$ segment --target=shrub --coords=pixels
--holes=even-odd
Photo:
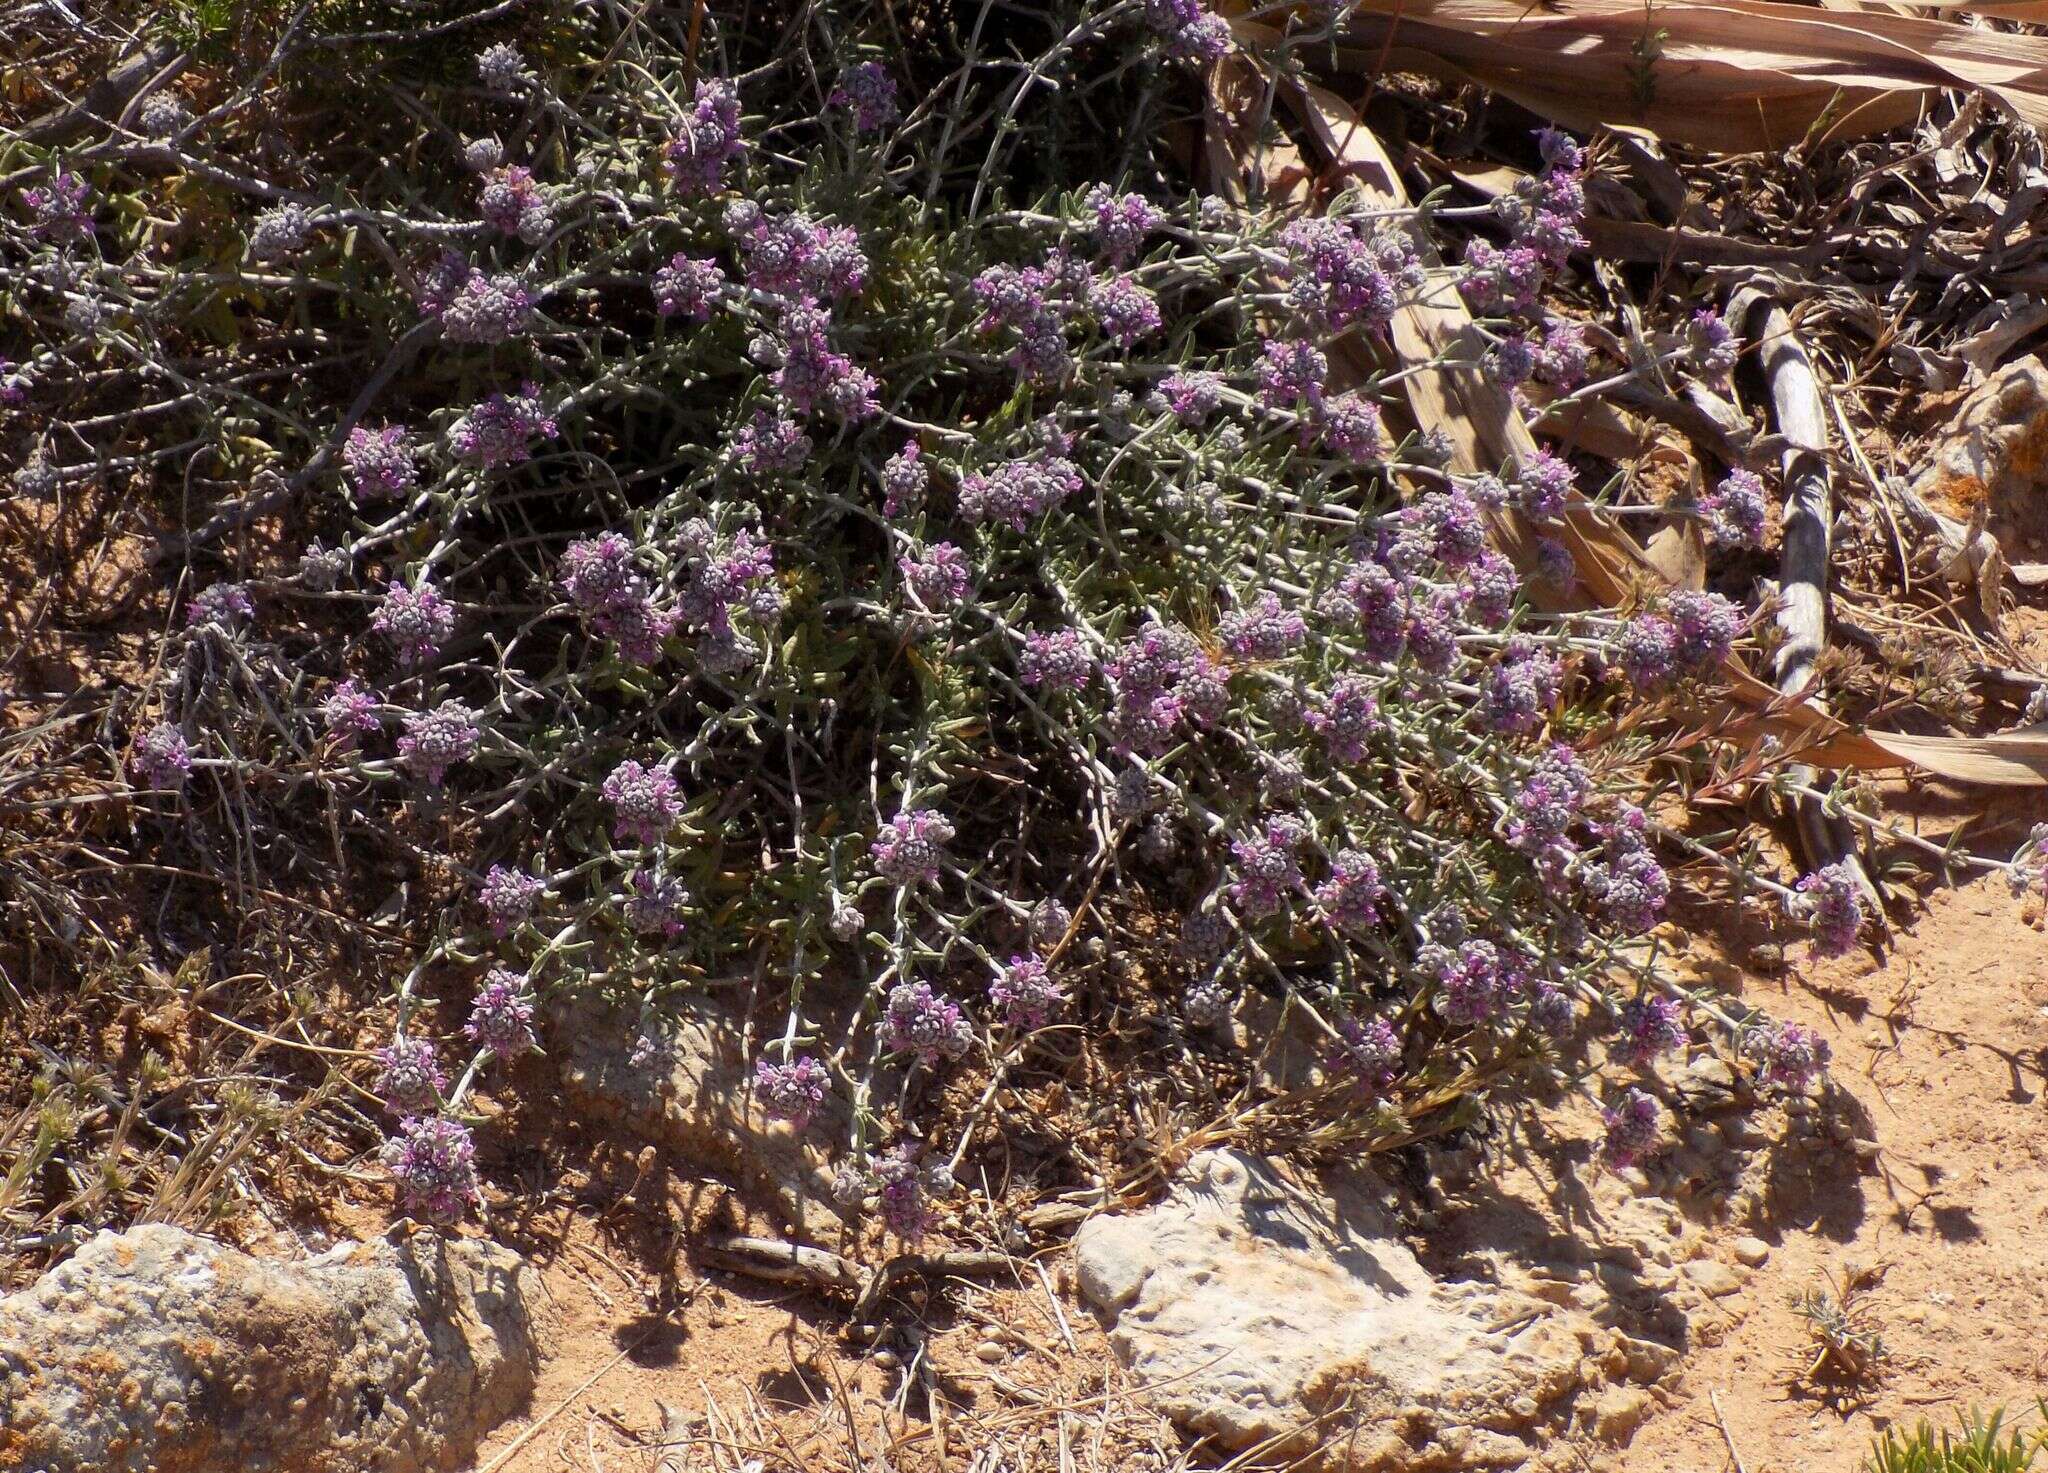
[[[0,412],[28,494],[172,475],[211,512],[169,556],[208,567],[264,516],[283,514],[291,557],[200,597],[116,715],[134,737],[125,766],[167,860],[221,871],[245,834],[288,852],[340,814],[350,846],[420,859],[423,819],[471,886],[398,986],[405,1108],[389,1154],[411,1210],[450,1217],[476,1189],[463,1101],[483,1066],[525,1047],[535,994],[593,988],[634,1001],[657,1036],[665,998],[746,976],[778,979],[755,1086],[770,1112],[832,1138],[850,1202],[874,1194],[893,1228],[916,1231],[971,1143],[975,1115],[938,1108],[948,1071],[1006,1072],[1087,1016],[1076,938],[1137,950],[1168,915],[1191,1026],[1214,1024],[1248,985],[1279,992],[1326,1039],[1333,1111],[1366,1150],[1437,1130],[1595,1061],[1617,1168],[1655,1147],[1659,1107],[1634,1081],[1702,1022],[1767,1045],[1780,1032],[1689,999],[1653,963],[1670,889],[1645,756],[1683,757],[1639,704],[1672,699],[1728,655],[1742,616],[1714,595],[1679,595],[1628,614],[1538,612],[1526,579],[1569,577],[1560,543],[1519,571],[1490,547],[1488,525],[1518,517],[1551,535],[1579,472],[1554,454],[1492,476],[1454,473],[1440,426],[1407,427],[1383,350],[1392,316],[1428,288],[1431,252],[1465,232],[1460,284],[1491,340],[1485,368],[1507,386],[1594,378],[1580,326],[1541,305],[1574,246],[1588,160],[1573,140],[1545,131],[1529,186],[1499,213],[1373,210],[1347,192],[1305,217],[1208,194],[1151,140],[1198,99],[1199,65],[1229,38],[1197,5],[1064,4],[1003,19],[1002,49],[921,10],[907,42],[874,7],[821,3],[712,11],[699,34],[595,3],[478,25],[344,6],[350,29],[292,28],[263,8],[190,98],[18,172],[3,237],[19,403]],[[447,1086],[418,1006],[423,978],[479,973],[468,1068]],[[1796,895],[1832,950],[1853,940],[1860,898],[1825,876]],[[264,130],[345,90],[352,129],[275,151]],[[1707,324],[1653,367],[1715,376],[1728,343]],[[1732,484],[1711,509],[1722,536],[1750,538],[1758,491]]]

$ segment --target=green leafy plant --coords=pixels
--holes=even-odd
[[[2005,1409],[1994,1409],[1987,1417],[1975,1408],[1959,1418],[1958,1430],[1938,1429],[1924,1419],[1907,1434],[1889,1428],[1877,1442],[1863,1465],[1865,1473],[2022,1473],[2032,1468],[2048,1435],[2048,1429],[2037,1428],[2027,1434],[2005,1424]]]

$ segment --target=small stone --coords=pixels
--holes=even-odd
[[[1008,1353],[1003,1345],[993,1340],[986,1340],[975,1346],[974,1355],[984,1363],[993,1364],[1001,1362],[1008,1358]]]
[[[1649,1392],[1639,1387],[1613,1387],[1603,1394],[1594,1409],[1594,1430],[1596,1436],[1614,1446],[1626,1446],[1654,1412],[1656,1404]]]
[[[887,1349],[879,1349],[871,1356],[872,1364],[885,1371],[897,1369],[901,1363],[900,1358],[893,1352]]]
[[[1760,1238],[1746,1235],[1733,1240],[1731,1250],[1739,1262],[1752,1268],[1760,1267],[1769,1259],[1770,1246]]]
[[[1699,1259],[1686,1264],[1681,1272],[1704,1293],[1713,1297],[1724,1297],[1738,1292],[1743,1284],[1743,1278],[1733,1267],[1713,1259]]]

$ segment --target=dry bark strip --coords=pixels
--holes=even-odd
[[[730,1236],[708,1241],[699,1252],[716,1267],[754,1277],[853,1295],[854,1304],[847,1333],[856,1338],[871,1333],[874,1310],[894,1287],[907,1278],[945,1276],[986,1277],[1014,1270],[1014,1258],[999,1252],[956,1251],[931,1254],[905,1253],[891,1258],[869,1271],[842,1255],[810,1245],[756,1237]]]
[[[1832,489],[1825,415],[1815,368],[1785,309],[1756,287],[1744,287],[1730,300],[1729,319],[1755,342],[1769,390],[1778,431],[1786,443],[1780,462],[1784,496],[1779,609],[1774,620],[1781,636],[1772,671],[1780,694],[1801,698],[1815,682],[1818,662],[1826,648],[1827,590],[1831,551]],[[1794,817],[1811,870],[1842,862],[1851,864],[1866,895],[1876,894],[1854,853],[1854,843],[1845,821],[1828,814],[1821,802],[1808,793],[1793,798]],[[1818,775],[1810,764],[1798,761],[1787,768],[1787,776],[1800,787],[1812,789]]]

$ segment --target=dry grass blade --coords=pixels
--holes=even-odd
[[[1645,6],[1638,0],[1569,0],[1539,9],[1506,0],[1360,0],[1342,25],[1336,63],[1340,72],[1371,76],[1384,67],[1486,85],[1546,117],[1576,128],[1637,127],[1687,145],[1731,151],[1780,150],[1820,132],[1839,137],[1878,131],[1912,119],[1935,88],[1983,92],[2015,116],[2036,127],[2048,124],[2048,39],[1881,11],[1839,11],[1760,0],[1737,0]],[[1996,11],[2006,19],[2048,18],[2048,4],[2028,0]]]

